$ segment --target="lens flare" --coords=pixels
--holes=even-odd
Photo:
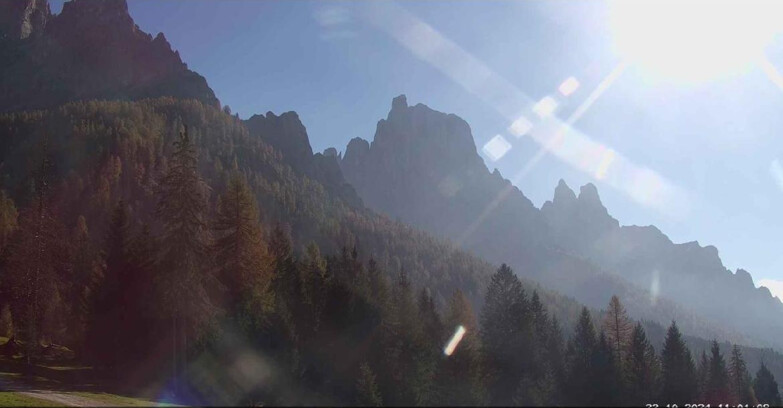
[[[466,332],[466,329],[461,325],[457,327],[457,328],[454,334],[444,349],[444,354],[447,356],[451,356],[462,339]]]

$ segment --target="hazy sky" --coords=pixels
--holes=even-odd
[[[145,32],[164,34],[190,67],[205,76],[221,101],[245,118],[255,113],[297,111],[308,130],[314,151],[335,145],[341,151],[353,136],[372,140],[378,119],[385,118],[393,97],[405,93],[410,104],[423,103],[437,110],[457,114],[470,124],[479,150],[498,133],[513,146],[497,162],[483,155],[490,170],[496,167],[509,179],[527,165],[540,148],[528,135],[517,139],[507,130],[511,122],[492,105],[448,75],[450,61],[438,66],[440,54],[429,60],[414,52],[424,46],[415,35],[407,44],[384,26],[392,18],[359,2],[192,1],[129,1],[131,15]],[[644,205],[631,198],[628,191],[582,171],[548,153],[515,184],[538,206],[551,197],[558,179],[563,178],[576,192],[583,183],[594,181],[609,212],[623,224],[656,225],[675,242],[697,241],[702,245],[716,245],[726,267],[749,269],[758,285],[761,279],[783,280],[783,93],[757,64],[714,80],[688,82],[657,75],[636,64],[630,64],[572,127],[622,157],[635,168],[646,168],[685,195],[688,204],[669,211]],[[534,101],[556,92],[562,81],[573,75],[582,85],[555,114],[564,120],[624,58],[615,48],[617,36],[610,28],[607,4],[600,1],[546,1],[512,2],[402,2],[391,5],[442,40],[452,41],[457,50]],[[777,38],[765,50],[771,63],[783,67],[783,39]],[[53,0],[53,11],[59,12],[62,2]],[[650,21],[665,32],[667,23]]]

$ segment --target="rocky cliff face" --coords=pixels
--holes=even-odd
[[[477,153],[469,127],[461,118],[432,110],[424,105],[408,106],[404,95],[394,99],[388,118],[379,121],[374,140],[370,143],[359,138],[351,140],[340,163],[346,177],[369,207],[446,237],[495,263],[508,262],[518,273],[536,278],[544,284],[591,306],[603,307],[611,294],[619,294],[636,316],[668,324],[671,319],[685,320],[692,331],[720,333],[722,329],[746,335],[758,344],[783,346],[783,305],[765,289],[756,289],[749,274],[742,269],[733,274],[724,267],[714,246],[701,247],[697,242],[675,244],[655,227],[620,226],[603,205],[595,185],[589,184],[581,187],[578,195],[561,180],[551,201],[547,201],[540,210],[497,172],[490,173]]]
[[[405,95],[395,97],[387,118],[378,122],[375,137],[371,144],[361,139],[355,139],[350,142],[340,163],[347,180],[356,188],[360,196],[370,208],[380,210],[409,223],[459,241],[465,247],[485,255],[504,256],[509,251],[533,252],[540,241],[543,221],[530,201],[518,190],[501,177],[498,172],[490,173],[477,152],[469,125],[459,117],[435,111],[422,104],[409,107]],[[516,249],[493,245],[484,238],[493,231],[515,241]],[[506,191],[506,199],[493,204],[500,191]],[[497,205],[484,219],[485,208]]]
[[[282,160],[296,171],[318,181],[330,190],[335,192],[348,204],[355,207],[363,207],[362,201],[354,189],[344,178],[338,162],[339,158],[335,149],[328,149],[323,154],[319,153],[314,155],[305,126],[301,122],[296,112],[287,112],[278,116],[269,111],[266,115],[254,115],[244,122],[251,135],[261,138],[281,154]]]
[[[0,3],[0,37],[18,40],[25,39],[32,36],[37,37],[43,34],[46,24],[51,18],[51,12],[47,0],[6,0]]]
[[[219,106],[219,102],[203,77],[187,68],[162,34],[154,37],[140,30],[131,17],[125,0],[73,0],[65,3],[59,15],[51,16],[46,0],[11,0],[2,6],[12,12],[6,14],[0,27],[6,34],[0,42],[0,52],[5,58],[0,59],[0,112],[51,107],[73,100],[100,99],[121,99],[128,100],[164,96],[170,96],[183,99],[195,99],[212,106]]]

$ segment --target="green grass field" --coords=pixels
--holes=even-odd
[[[0,407],[50,407],[59,406],[59,405],[49,401],[31,397],[14,392],[8,392],[0,391]]]

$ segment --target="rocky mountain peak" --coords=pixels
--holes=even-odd
[[[61,13],[57,18],[66,23],[83,28],[99,26],[111,26],[113,30],[136,31],[136,27],[134,22],[129,13],[126,0],[72,0],[63,4],[63,8]]]
[[[37,37],[43,34],[47,23],[52,17],[49,5],[48,0],[5,0],[0,3],[0,39],[4,36],[11,39],[21,40],[31,37]]]
[[[740,283],[741,286],[746,287],[755,288],[755,286],[751,274],[745,270],[740,268],[736,270],[735,277]]]
[[[580,192],[578,198],[579,202],[583,205],[587,205],[592,207],[601,208],[605,209],[602,203],[596,186],[592,183],[588,183],[580,187]]]
[[[291,165],[294,169],[306,173],[310,172],[309,166],[313,153],[305,127],[300,120],[297,113],[292,111],[283,113],[279,117],[270,111],[265,115],[254,115],[244,122],[252,135],[260,137],[283,155],[285,161]]]
[[[406,95],[402,94],[392,99],[392,111],[404,109],[408,108],[407,98]]]
[[[555,189],[553,200],[552,202],[556,205],[560,205],[575,202],[577,198],[574,192],[566,183],[563,179],[560,179]]]

